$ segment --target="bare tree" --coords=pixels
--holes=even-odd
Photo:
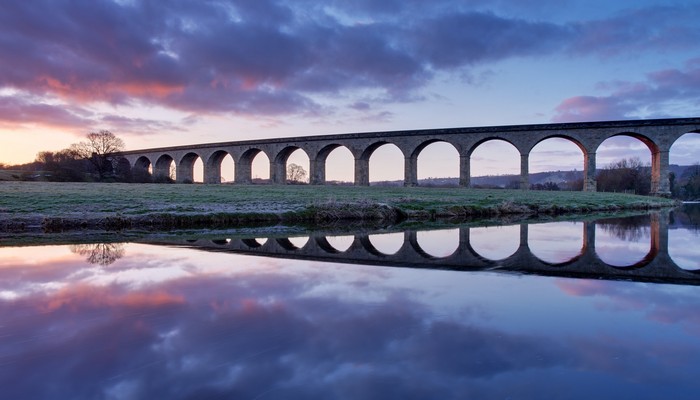
[[[97,243],[95,244],[78,244],[69,246],[71,252],[86,257],[86,261],[92,264],[95,264],[103,266],[108,266],[124,256],[125,251],[122,243]]]
[[[294,163],[290,163],[287,167],[287,180],[294,183],[299,183],[306,182],[307,172],[303,167],[299,165]]]
[[[89,161],[96,171],[100,180],[113,171],[113,162],[117,159],[113,153],[124,150],[124,142],[110,131],[104,130],[97,132],[92,132],[87,135],[87,140],[72,145],[70,149],[79,157]]]

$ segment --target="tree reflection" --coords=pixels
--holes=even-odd
[[[696,232],[700,230],[700,208],[697,203],[687,203],[681,207],[671,211],[669,215],[669,224],[673,226],[678,226]]]
[[[650,219],[649,215],[641,215],[622,218],[613,218],[597,221],[595,225],[599,227],[605,232],[621,240],[631,242],[637,242],[643,239],[650,238]]]
[[[92,264],[103,266],[108,266],[124,256],[125,252],[123,243],[97,243],[93,244],[78,244],[69,246],[71,252],[86,257],[86,261]]]

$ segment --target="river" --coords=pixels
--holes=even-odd
[[[2,398],[15,399],[584,399],[596,398],[639,399],[695,399],[700,388],[700,205],[694,204],[668,212],[578,221],[538,221],[490,226],[462,225],[401,231],[387,229],[292,237],[217,236],[153,237],[136,242],[0,247],[0,383]]]

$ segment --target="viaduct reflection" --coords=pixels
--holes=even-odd
[[[301,242],[293,238],[243,239],[238,238],[214,240],[208,239],[148,242],[152,244],[184,246],[210,251],[230,252],[249,255],[330,262],[402,267],[475,271],[495,271],[552,276],[557,276],[667,283],[700,284],[700,271],[686,270],[677,265],[669,254],[669,215],[665,213],[650,214],[649,233],[649,250],[640,260],[630,265],[616,266],[605,262],[596,251],[596,224],[605,225],[605,220],[582,222],[582,236],[580,252],[561,262],[548,262],[539,257],[530,249],[528,239],[530,227],[525,223],[519,225],[519,246],[514,253],[500,260],[493,260],[485,257],[475,250],[470,242],[470,235],[475,228],[459,227],[459,245],[452,254],[442,257],[431,255],[419,245],[418,233],[427,231],[410,230],[403,232],[403,243],[395,254],[386,254],[377,249],[370,238],[375,232],[356,234],[352,236],[352,242],[346,250],[340,250],[333,246],[329,240],[330,236],[312,236],[302,245],[294,245]]]

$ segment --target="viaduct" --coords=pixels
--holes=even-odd
[[[461,271],[485,271],[592,279],[623,280],[646,282],[700,285],[700,270],[687,270],[678,266],[669,254],[669,214],[664,212],[650,214],[650,243],[648,253],[633,265],[619,266],[608,265],[596,252],[596,221],[584,222],[582,232],[582,247],[578,253],[567,260],[562,260],[556,263],[544,261],[531,251],[528,244],[528,223],[520,224],[520,243],[516,252],[502,260],[491,260],[479,254],[470,243],[470,227],[459,226],[459,245],[453,253],[444,257],[437,257],[429,254],[421,248],[416,230],[405,231],[403,244],[395,254],[384,254],[373,245],[368,232],[353,235],[352,244],[345,250],[339,250],[333,247],[326,236],[320,235],[310,236],[305,244],[298,247],[288,238],[270,238],[262,243],[254,238],[172,240],[148,241],[151,245],[184,246],[206,251],[226,252],[249,255],[328,262],[397,267],[456,270]]]
[[[132,171],[168,176],[171,163],[175,163],[177,182],[193,181],[193,167],[196,160],[201,159],[204,166],[204,183],[213,184],[221,182],[221,163],[228,154],[233,158],[235,167],[234,183],[251,184],[252,161],[261,151],[270,159],[270,182],[277,184],[285,184],[287,159],[295,150],[302,149],[310,159],[310,183],[319,185],[326,183],[326,159],[334,149],[345,146],[354,156],[354,185],[369,186],[369,160],[374,151],[386,144],[395,144],[404,155],[404,185],[417,186],[418,157],[423,149],[434,142],[445,142],[454,146],[460,156],[459,185],[470,187],[470,161],[472,153],[481,144],[490,140],[503,140],[513,145],[520,154],[520,189],[529,189],[529,156],[532,149],[540,142],[550,138],[563,138],[576,144],[583,153],[584,191],[596,191],[596,150],[606,139],[616,136],[630,136],[643,142],[650,149],[652,164],[652,194],[667,195],[670,191],[668,173],[670,148],[677,139],[687,133],[700,133],[700,118],[679,118],[533,125],[522,125],[374,132],[238,141],[135,150],[117,153],[127,160]]]

